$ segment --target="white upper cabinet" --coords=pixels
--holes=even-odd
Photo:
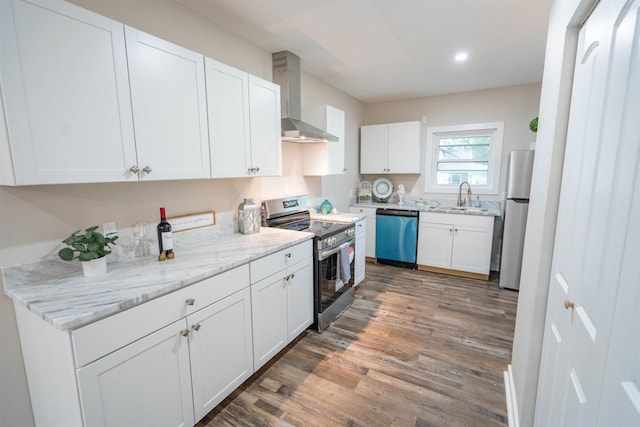
[[[322,124],[321,128],[327,132],[339,138],[338,142],[334,142],[307,144],[303,145],[303,175],[317,176],[345,174],[345,111],[326,105],[320,109],[322,115],[321,120]]]
[[[249,100],[251,147],[251,167],[255,176],[282,176],[281,120],[280,86],[266,80],[250,75],[249,80]]]
[[[280,134],[280,89],[277,85],[211,59],[205,58],[207,86],[208,118],[209,121],[212,177],[216,178],[258,176],[276,176],[282,173],[282,160]]]
[[[408,122],[363,126],[361,128],[361,157],[360,174],[397,173],[406,173],[417,174],[421,173],[421,123],[417,121]]]
[[[43,0],[0,0],[0,69],[8,139],[0,151],[7,151],[11,156],[3,156],[1,167],[14,171],[1,182],[8,185],[121,181],[131,179],[133,174],[126,172],[136,161],[123,24],[61,1]]]
[[[130,27],[126,27],[126,41],[131,87],[131,100],[133,108],[139,174],[140,180],[156,180],[202,178],[210,178],[209,149],[204,64],[204,56]]]
[[[251,163],[251,144],[249,126],[249,86],[247,73],[205,57],[206,78],[211,164],[213,178],[221,178],[247,176],[249,172],[248,167]]]

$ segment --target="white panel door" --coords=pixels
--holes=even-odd
[[[254,76],[249,76],[249,98],[250,120],[251,150],[251,162],[253,175],[260,176],[282,176],[281,123],[280,118],[281,107],[280,102],[280,86]]]
[[[403,123],[395,123],[389,124],[388,137],[388,152],[387,173],[421,173],[421,143],[420,134],[421,122],[405,122]]]
[[[640,43],[640,2],[636,1],[618,17],[615,50],[612,63],[612,79],[615,83],[615,98],[620,100],[613,105],[609,102],[605,122],[612,121],[611,127],[606,127],[602,137],[608,141],[619,140],[614,172],[602,190],[608,187],[620,188],[612,198],[612,209],[609,224],[619,224],[614,235],[610,236],[605,248],[607,265],[617,273],[618,291],[614,314],[614,320],[602,392],[602,400],[597,424],[602,427],[614,425],[639,426],[640,422],[640,266],[639,258],[640,248],[640,120]],[[619,111],[621,106],[625,107],[624,112]]]
[[[287,269],[288,275],[292,275],[290,279],[286,281],[287,293],[287,311],[288,343],[295,338],[312,324],[314,319],[313,308],[313,270],[311,258]]]
[[[251,163],[251,146],[249,122],[249,74],[208,58],[205,59],[207,97],[212,178],[246,177]]]
[[[182,320],[170,325],[78,370],[78,383],[85,425],[95,427],[145,426],[190,427],[194,425],[194,419],[188,342],[181,332],[186,331],[186,322]]]
[[[13,157],[17,185],[64,183],[123,181],[138,178],[127,171],[136,161],[123,24],[116,22],[65,2],[50,0],[16,1],[3,0],[0,4],[0,42],[2,53],[0,57],[3,97],[10,144]]]
[[[626,415],[599,414],[603,383],[610,383],[605,376],[606,364],[617,365],[624,359],[623,354],[638,346],[637,336],[625,336],[629,341],[624,350],[609,354],[609,345],[616,308],[617,292],[638,284],[637,267],[622,262],[632,257],[637,264],[637,251],[627,253],[627,242],[640,240],[631,211],[638,202],[639,128],[637,119],[640,115],[639,90],[637,3],[603,0],[596,7],[580,32],[557,226],[535,418],[535,424],[541,426],[638,425],[638,406]],[[616,396],[626,400],[626,408],[633,408],[633,401],[637,405],[638,365],[632,354],[631,361],[614,382],[628,384],[627,389],[619,390]]]
[[[202,418],[248,378],[253,372],[253,361],[250,289],[248,287],[207,307],[188,317],[189,341],[195,417],[196,421]]]
[[[131,84],[131,93],[140,179],[149,180],[211,178],[203,55],[178,46],[130,27],[126,27],[127,51]]]

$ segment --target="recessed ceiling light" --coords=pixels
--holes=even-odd
[[[455,55],[455,60],[458,62],[463,62],[467,60],[468,58],[468,54],[465,52],[461,52]]]

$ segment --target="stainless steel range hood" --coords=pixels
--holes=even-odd
[[[300,61],[299,57],[288,51],[272,53],[273,79],[274,83],[279,84],[281,88],[281,115],[282,141],[304,143],[338,142],[339,138],[301,120]]]

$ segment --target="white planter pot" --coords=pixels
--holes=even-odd
[[[107,270],[106,261],[106,257],[103,257],[88,261],[81,262],[83,268],[83,272],[85,277],[90,277],[105,274]]]

